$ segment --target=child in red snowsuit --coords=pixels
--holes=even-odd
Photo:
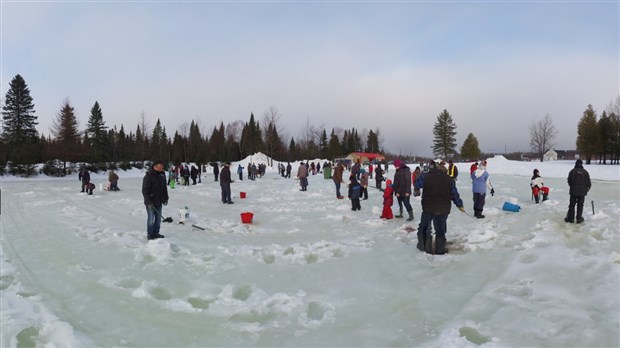
[[[388,179],[386,182],[386,188],[383,195],[384,200],[383,201],[383,209],[382,214],[380,218],[391,219],[393,219],[392,204],[393,206],[393,192],[392,181]]]

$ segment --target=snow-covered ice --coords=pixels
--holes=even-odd
[[[489,160],[488,169],[497,194],[487,198],[484,220],[477,220],[453,208],[448,221],[449,255],[433,256],[417,251],[415,233],[421,212],[420,198],[413,198],[415,222],[379,220],[382,198],[370,180],[369,197],[359,212],[351,212],[349,200],[336,200],[333,182],[320,175],[310,176],[308,192],[300,192],[295,180],[281,178],[270,167],[265,178],[233,182],[234,205],[222,205],[219,188],[210,171],[197,186],[181,186],[169,191],[171,198],[162,215],[173,217],[175,224],[161,224],[165,239],[146,242],[146,215],[141,196],[141,171],[119,172],[121,192],[96,191],[92,196],[81,194],[78,177],[23,179],[2,178],[0,273],[2,346],[371,346],[488,347],[503,346],[620,346],[620,166],[586,166],[594,182],[586,201],[583,225],[563,223],[568,203],[567,176],[573,161],[530,163],[510,161],[497,157]],[[537,205],[530,200],[529,179],[534,168],[538,168],[551,190],[550,200]],[[457,186],[469,215],[473,215],[468,163],[461,163]],[[502,203],[515,200],[523,207],[519,214],[502,211]],[[187,205],[191,212],[189,224],[178,225],[179,210]],[[253,224],[241,224],[240,212],[254,212]],[[105,182],[106,174],[92,175],[97,186]],[[239,199],[239,192],[247,192],[247,199]],[[260,154],[251,160],[261,163]],[[192,229],[192,223],[206,230]]]

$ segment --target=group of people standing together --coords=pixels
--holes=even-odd
[[[421,169],[417,167],[413,173],[404,161],[398,159],[393,161],[396,171],[392,180],[387,179],[385,191],[381,187],[384,177],[380,165],[375,170],[376,187],[383,191],[383,207],[381,219],[402,218],[405,210],[408,215],[407,221],[414,221],[413,209],[411,205],[412,187],[414,196],[421,195],[422,214],[417,232],[417,248],[427,253],[440,255],[448,252],[446,246],[447,218],[450,213],[452,202],[460,211],[465,212],[463,202],[456,187],[458,169],[450,160],[447,168],[443,162],[431,161]],[[159,233],[162,206],[168,203],[167,185],[163,162],[158,160],[149,169],[143,179],[142,191],[147,212],[147,239],[165,238]],[[583,204],[591,185],[589,174],[583,167],[581,160],[577,160],[568,177],[568,183],[570,187],[570,202],[565,222],[583,222]],[[486,161],[473,163],[470,169],[470,177],[472,184],[474,217],[484,219],[483,213],[487,189],[493,196],[495,191],[491,183]],[[358,161],[350,169],[348,192],[348,197],[351,201],[353,211],[361,210],[360,200],[368,199],[368,181],[370,176]],[[231,177],[230,162],[225,162],[220,171],[218,166],[214,167],[215,181],[220,181],[222,204],[232,204],[230,185],[233,181]],[[530,183],[533,199],[538,203],[542,194],[542,201],[548,200],[549,188],[545,186],[539,171],[535,169]],[[332,179],[335,183],[337,199],[343,199],[341,188],[345,168],[342,163],[336,163],[333,169]],[[300,182],[301,191],[307,191],[309,166],[302,162],[298,169],[297,176]],[[80,172],[83,189],[90,187],[88,171]],[[395,196],[400,208],[397,215],[393,215],[392,207]],[[435,230],[434,245],[431,223]],[[290,172],[290,162],[284,169]]]

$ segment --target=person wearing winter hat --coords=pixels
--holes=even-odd
[[[142,191],[144,202],[147,212],[147,236],[148,240],[163,238],[165,237],[159,233],[162,219],[162,205],[167,205],[169,197],[167,192],[166,175],[164,169],[164,163],[160,160],[155,160],[143,179]]]
[[[395,216],[393,216],[392,208],[391,208],[393,204],[393,193],[392,180],[387,179],[386,184],[386,189],[384,190],[383,199],[383,208],[382,213],[380,217],[382,219],[391,219]]]
[[[431,221],[435,228],[435,254],[440,255],[449,252],[446,248],[447,219],[451,209],[451,201],[457,206],[460,211],[464,212],[463,202],[460,197],[454,181],[445,171],[439,169],[437,164],[429,163],[429,172],[419,175],[416,179],[416,186],[423,188],[422,197],[422,214],[417,234],[418,240],[417,248],[421,251],[431,254],[433,253],[433,238],[431,232]]]
[[[539,173],[539,169],[533,169],[533,175],[531,179],[531,184],[532,194],[535,199],[536,204],[540,203],[539,202],[539,195],[541,191],[543,194],[543,201],[548,200],[549,191],[548,187],[544,186],[543,180]]]
[[[361,186],[357,180],[354,174],[351,174],[349,180],[350,178],[350,183],[348,189],[348,197],[351,201],[353,211],[360,210],[361,210],[360,200],[361,192]]]
[[[333,179],[336,189],[336,195],[338,199],[343,199],[343,196],[342,196],[340,191],[341,183],[343,183],[343,177],[344,167],[341,162],[337,162],[335,169],[334,167],[334,172],[332,176],[332,181]]]
[[[359,181],[362,188],[363,201],[368,199],[368,190],[367,190],[369,178],[369,173],[365,171],[366,170],[362,168],[361,170],[360,168],[360,181]]]
[[[575,164],[574,168],[569,173],[567,181],[570,188],[569,192],[570,196],[568,211],[564,221],[571,223],[575,222],[575,205],[577,205],[576,223],[581,223],[584,221],[583,216],[583,206],[585,198],[591,187],[591,180],[588,171],[583,168],[583,163],[581,159],[578,159]]]
[[[411,173],[410,169],[405,163],[398,159],[394,160],[394,165],[396,168],[396,173],[394,174],[393,189],[398,201],[399,207],[399,215],[394,216],[397,218],[403,218],[403,206],[404,205],[409,215],[407,221],[411,221],[414,219],[413,210],[410,203],[411,189]]]
[[[232,181],[230,168],[231,162],[225,162],[223,167],[219,175],[221,191],[221,198],[223,204],[233,204],[231,197],[231,186]]]
[[[494,193],[494,189],[491,184],[488,173],[486,170],[486,161],[483,161],[478,167],[471,175],[474,207],[474,217],[481,219],[486,217],[482,213],[485,203],[486,193],[487,187],[490,188],[490,192],[493,197]]]

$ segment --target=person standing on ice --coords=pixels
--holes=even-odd
[[[447,162],[449,163],[448,170],[448,175],[456,181],[458,176],[458,169],[451,159]]]
[[[167,192],[166,177],[164,169],[164,165],[162,160],[156,160],[143,178],[142,191],[144,202],[147,212],[147,236],[148,240],[163,238],[165,237],[159,233],[162,219],[162,205],[167,205],[169,197]]]
[[[539,173],[539,169],[534,169],[532,178],[531,179],[531,185],[532,193],[535,199],[535,203],[538,204],[539,202],[539,194],[542,190],[543,194],[543,201],[544,201],[548,200],[549,190],[549,188],[545,186],[544,185],[542,178]]]
[[[413,213],[413,209],[410,203],[411,189],[411,173],[410,169],[405,163],[398,159],[394,160],[394,164],[396,171],[394,175],[393,186],[394,192],[397,198],[399,206],[399,214],[394,217],[399,218],[403,218],[403,205],[404,205],[409,215],[407,221],[413,221],[414,217]]]
[[[287,162],[286,171],[286,178],[290,178],[291,176],[292,167],[290,163],[291,162]]]
[[[211,163],[211,164],[213,167],[214,181],[218,182],[219,172],[220,174],[219,164],[216,162]]]
[[[439,170],[437,162],[431,161],[429,165],[429,171],[419,176],[416,180],[416,185],[423,189],[422,196],[422,214],[417,234],[418,240],[417,248],[421,251],[432,254],[432,238],[430,225],[432,221],[435,228],[435,254],[439,256],[448,252],[446,248],[447,218],[451,209],[451,201],[457,206],[460,211],[464,212],[463,202],[460,197],[454,181],[445,171]]]
[[[591,187],[591,180],[588,171],[583,168],[583,163],[581,159],[577,159],[574,168],[569,173],[567,180],[570,190],[569,189],[570,199],[567,215],[564,221],[571,223],[575,222],[575,205],[577,205],[576,223],[581,223],[584,221],[583,216],[583,207],[585,198]]]
[[[383,198],[383,208],[382,213],[380,217],[382,219],[393,219],[392,204],[393,206],[393,194],[392,181],[388,179],[386,182],[386,187],[384,191]]]
[[[220,178],[221,194],[222,202],[225,204],[233,204],[231,197],[231,189],[230,185],[232,181],[231,177],[230,166],[230,162],[225,162],[225,163],[220,173]]]
[[[194,165],[191,166],[190,175],[192,179],[192,185],[196,185],[196,180],[198,176],[199,172],[197,167]]]
[[[308,181],[307,177],[308,175],[308,166],[301,162],[298,169],[297,175],[301,187],[300,191],[307,191]]]
[[[90,176],[89,172],[86,168],[82,168],[79,173],[78,177],[81,182],[81,193],[85,193],[85,188],[87,193],[90,186]],[[92,195],[92,189],[91,191],[90,195],[91,193]]]
[[[351,173],[349,180],[350,180],[350,183],[348,187],[348,197],[351,201],[353,211],[360,210],[361,210],[360,198],[362,189],[362,187],[358,181],[356,179],[355,175]]]
[[[375,175],[376,187],[377,189],[381,190],[382,182],[384,178],[383,177],[383,169],[382,169],[380,164],[378,164],[375,171]]]
[[[338,199],[342,199],[344,198],[341,194],[340,190],[341,184],[343,181],[343,177],[344,167],[341,162],[340,163],[339,161],[334,170],[334,172],[332,176],[332,181],[333,179],[336,189],[336,195]]]
[[[474,217],[481,219],[486,217],[482,213],[485,203],[486,192],[487,186],[490,188],[490,192],[493,197],[494,193],[494,189],[490,183],[489,175],[486,169],[487,161],[482,161],[478,166],[476,170],[471,174],[474,208]]]
[[[243,169],[245,168],[240,165],[242,164],[239,164],[237,169],[237,173],[239,177],[239,180],[242,181],[243,179]]]
[[[363,168],[361,169],[360,170],[360,181],[359,181],[362,188],[363,201],[368,199],[368,190],[367,190],[369,178],[369,174]]]

